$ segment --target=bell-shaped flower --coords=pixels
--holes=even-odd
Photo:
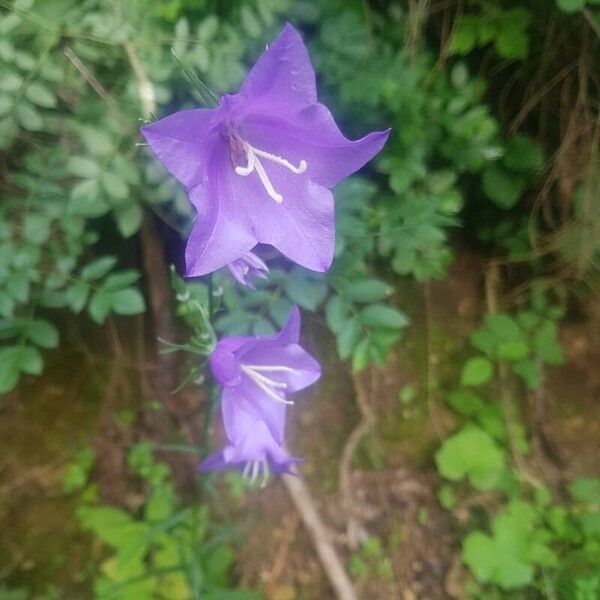
[[[258,59],[237,94],[223,96],[217,108],[180,111],[142,128],[142,132],[153,152],[169,171],[185,185],[198,214],[187,243],[186,254],[187,276],[198,276],[212,272],[242,257],[258,243],[270,244],[291,260],[307,268],[321,272],[328,271],[333,258],[335,237],[333,197],[330,189],[343,179],[359,169],[382,149],[390,130],[372,133],[356,141],[351,141],[343,136],[329,111],[317,98],[315,75],[307,50],[298,33],[288,24],[279,36]]]
[[[216,471],[234,468],[242,470],[244,476],[253,483],[261,478],[261,487],[265,486],[271,473],[293,473],[291,469],[292,465],[302,462],[300,458],[289,456],[281,444],[276,442],[266,424],[256,414],[247,411],[233,404],[226,409],[233,411],[226,423],[226,432],[230,442],[224,449],[208,456],[198,467],[201,472]]]
[[[262,279],[267,279],[267,274],[269,270],[266,264],[256,255],[252,252],[249,252],[240,258],[228,264],[227,267],[232,276],[241,284],[254,289],[254,286],[251,280],[252,276]]]
[[[312,384],[320,377],[321,371],[319,363],[299,345],[300,317],[298,308],[294,307],[287,322],[276,336],[241,336],[225,337],[218,342],[209,359],[211,369],[216,381],[223,387],[221,402],[225,429],[231,442],[237,443],[237,437],[229,434],[235,430],[235,411],[242,410],[264,421],[276,443],[283,444],[286,406],[293,403],[287,396]]]

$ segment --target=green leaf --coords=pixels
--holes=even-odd
[[[333,333],[339,333],[345,325],[348,319],[351,306],[341,297],[336,295],[336,296],[331,297],[326,306],[325,313],[327,324]]]
[[[26,215],[23,225],[23,233],[25,238],[30,242],[37,245],[42,244],[47,240],[50,234],[50,227],[51,221],[45,216],[33,213],[31,213]]]
[[[20,370],[31,375],[40,375],[43,369],[43,358],[39,351],[35,348],[31,346],[27,346],[23,347],[20,347],[17,352],[17,358]]]
[[[129,190],[127,184],[115,174],[113,172],[107,171],[102,174],[101,179],[101,183],[107,194],[116,200],[123,200],[127,198]]]
[[[111,309],[111,302],[112,300],[111,295],[100,290],[93,294],[88,305],[88,312],[93,321],[99,324],[103,324]]]
[[[0,149],[6,149],[13,143],[14,139],[19,133],[19,129],[17,124],[15,120],[10,116],[0,120]]]
[[[451,510],[455,506],[456,502],[456,497],[453,488],[449,485],[445,483],[438,491],[437,496],[441,506],[447,510]]]
[[[117,262],[117,257],[108,255],[96,259],[84,267],[81,271],[81,277],[85,280],[94,280],[99,279],[113,269]]]
[[[438,470],[443,477],[453,481],[459,481],[466,476],[474,487],[481,490],[494,488],[498,483],[505,467],[504,454],[492,437],[480,428],[472,426],[468,426],[446,440],[436,454],[435,459]]]
[[[136,270],[126,270],[108,275],[103,283],[103,289],[107,291],[114,291],[128,286],[135,282],[139,279],[140,275]]]
[[[133,315],[141,313],[145,311],[145,302],[143,297],[139,290],[132,288],[125,288],[127,289],[120,290],[111,294],[111,306],[115,313],[122,315]]]
[[[504,341],[499,344],[496,350],[497,357],[502,360],[513,361],[517,361],[526,358],[529,354],[529,346],[523,341],[518,340],[514,341]]]
[[[559,365],[564,363],[565,359],[564,354],[558,336],[558,330],[555,322],[549,320],[545,320],[534,336],[533,341],[534,349],[540,359],[546,363],[552,365]]]
[[[491,165],[484,170],[482,180],[483,190],[487,197],[491,199],[497,206],[503,209],[510,209],[516,205],[527,186],[527,179],[521,175],[512,173],[497,165]]]
[[[327,284],[324,279],[314,279],[307,271],[300,269],[294,269],[286,278],[284,282],[284,290],[287,296],[292,302],[297,304],[301,307],[311,311],[315,311],[325,299],[327,292]]]
[[[0,90],[8,92],[17,92],[22,84],[22,77],[13,71],[5,72],[4,71],[3,75],[0,79]],[[6,18],[3,13],[3,19]]]
[[[373,304],[364,308],[360,315],[361,320],[366,326],[395,329],[402,329],[408,324],[408,320],[404,314],[396,309],[382,304]]]
[[[461,384],[473,386],[481,385],[489,381],[492,376],[494,371],[493,364],[487,359],[483,357],[473,357],[466,362],[461,373]]]
[[[99,184],[97,179],[85,179],[80,181],[72,187],[70,194],[69,209],[69,213],[73,215],[79,215],[87,217],[97,217],[107,213],[110,207],[103,199],[99,197]]]
[[[59,343],[59,333],[56,327],[49,322],[45,320],[38,319],[33,321],[30,326],[28,333],[28,338],[37,345],[48,349],[57,347]]]
[[[348,358],[351,354],[354,348],[359,341],[362,329],[359,321],[355,316],[346,322],[346,325],[337,336],[337,344],[338,352],[341,358],[344,359]]]
[[[262,30],[260,22],[251,8],[245,4],[243,4],[240,10],[240,14],[241,24],[246,33],[251,37],[256,38],[261,34]]]
[[[529,172],[538,170],[542,167],[544,159],[543,154],[540,148],[528,135],[517,134],[508,141],[503,158],[503,163],[510,169],[515,171],[528,173]]]
[[[557,6],[563,11],[569,13],[574,13],[580,11],[585,6],[586,0],[556,0]]]
[[[42,130],[44,122],[42,116],[36,108],[27,102],[21,101],[16,107],[17,120],[23,128],[29,131],[36,132]]]
[[[33,82],[26,87],[25,96],[35,105],[45,108],[55,108],[57,105],[57,99],[54,93],[45,85],[39,82]]]
[[[18,383],[20,371],[16,353],[18,348],[14,347],[0,348],[0,393],[2,394],[10,392]]]
[[[370,336],[367,336],[360,340],[352,352],[352,371],[358,372],[367,366],[371,362],[371,354],[372,348]]]
[[[112,152],[114,146],[109,135],[100,129],[89,126],[86,126],[81,128],[79,132],[81,140],[89,152],[101,156],[106,156]]]
[[[450,54],[467,54],[477,45],[478,25],[477,18],[473,15],[464,15],[459,21],[456,27],[453,35],[450,41],[449,50]]]
[[[12,98],[8,97],[10,96],[0,94],[0,117],[8,113],[12,109],[13,103]]]
[[[511,366],[513,371],[523,379],[530,390],[537,390],[541,382],[539,370],[535,361],[528,359],[514,362]]]
[[[558,560],[548,544],[548,532],[543,527],[539,513],[533,505],[519,500],[512,500],[505,511],[494,517],[491,528],[491,536],[477,530],[468,535],[463,544],[463,559],[481,583],[493,583],[506,590],[520,588],[533,582],[536,566],[555,567]]]
[[[348,298],[352,301],[366,303],[376,302],[385,298],[388,294],[390,290],[389,286],[381,280],[364,278],[360,280],[348,282],[345,287],[345,291]]]
[[[90,289],[89,284],[84,281],[75,281],[67,290],[67,294],[66,296],[67,302],[73,312],[78,313],[83,309],[87,300]]]
[[[123,237],[129,237],[138,231],[141,226],[143,218],[143,209],[137,204],[127,204],[125,207],[119,207],[114,214],[119,231]]]
[[[573,498],[581,502],[592,505],[596,505],[600,504],[600,479],[585,477],[587,478],[576,478],[569,486],[569,491]]]
[[[68,161],[66,167],[69,173],[75,176],[88,179],[95,178],[99,176],[101,172],[100,166],[95,161],[88,157],[72,156]]]

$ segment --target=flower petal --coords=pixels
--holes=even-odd
[[[262,163],[273,186],[284,198],[281,204],[272,199],[255,171],[244,176],[235,172],[228,145],[219,143],[212,152],[208,184],[191,189],[190,198],[202,214],[198,218],[186,250],[188,275],[201,275],[222,267],[245,254],[260,242],[272,245],[294,262],[313,270],[323,272],[328,270],[333,258],[335,239],[333,196],[330,191],[308,180],[305,174],[296,174],[281,166],[265,159]]]
[[[299,309],[297,305],[294,305],[291,310],[287,320],[280,332],[273,339],[282,344],[299,343],[301,321]]]
[[[279,36],[258,59],[246,78],[240,89],[240,94],[246,96],[250,101],[259,103],[270,112],[278,111],[285,112],[291,109],[298,109],[316,102],[317,98],[315,73],[309,57],[307,49],[298,33],[291,25],[287,24]]]
[[[190,191],[190,199],[198,209],[198,215],[188,238],[186,249],[186,275],[190,277],[203,275],[217,270],[241,257],[256,245],[256,239],[252,233],[248,221],[244,219],[244,213],[236,214],[235,205],[237,200],[231,192],[231,188],[224,185],[232,175],[227,170],[233,172],[229,164],[223,164],[226,152],[222,147],[220,152],[213,152],[214,163],[209,166],[210,180],[205,186],[197,186]]]
[[[218,110],[196,109],[180,111],[141,128],[141,132],[148,143],[151,150],[169,171],[189,189],[204,182],[206,178],[208,159],[207,147],[214,131],[214,127],[218,119]]]
[[[221,406],[225,431],[228,438],[232,444],[240,444],[255,426],[257,421],[263,421],[269,430],[270,434],[279,444],[283,443],[285,432],[285,421],[286,405],[270,398],[247,377],[242,377],[242,383],[237,386],[224,388],[221,400]]]
[[[289,112],[285,117],[262,113],[250,113],[243,118],[243,134],[250,144],[272,154],[284,157],[293,164],[299,164],[302,159],[307,163],[306,177],[327,188],[331,188],[344,178],[355,172],[375,156],[385,145],[391,130],[373,132],[358,140],[353,141],[348,139],[341,133],[330,112],[323,104],[317,103],[295,114]]]
[[[198,471],[202,472],[217,471],[227,469],[228,465],[225,459],[222,450],[211,454],[204,459],[197,467]]]
[[[265,342],[255,346],[248,352],[244,354],[242,360],[243,364],[283,367],[287,370],[271,371],[263,371],[264,375],[275,381],[286,385],[285,392],[287,393],[301,390],[309,386],[319,379],[321,375],[321,368],[318,362],[298,344],[289,344],[285,346],[277,346],[273,343]]]

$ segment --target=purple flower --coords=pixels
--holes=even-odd
[[[288,393],[300,390],[312,384],[321,376],[320,364],[299,345],[300,317],[298,308],[294,307],[287,322],[279,334],[269,337],[254,336],[250,337],[225,337],[219,341],[209,359],[212,372],[216,380],[223,388],[221,403],[225,430],[230,441],[235,445],[241,443],[243,437],[240,433],[238,425],[240,411],[263,421],[277,444],[283,444],[286,406],[293,403],[287,397]]]
[[[208,456],[199,466],[199,470],[203,472],[236,468],[242,469],[244,476],[248,478],[253,482],[262,474],[261,487],[265,486],[271,473],[293,473],[291,469],[292,465],[302,462],[301,458],[289,456],[282,446],[275,441],[267,425],[258,417],[254,414],[241,409],[237,409],[230,424],[230,428],[227,433],[233,435],[234,440],[222,450]]]
[[[257,256],[253,252],[249,252],[240,258],[228,264],[227,267],[234,278],[241,284],[254,289],[254,286],[249,278],[254,277],[263,279],[267,279],[267,274],[269,270],[266,264]]]
[[[152,150],[169,171],[185,185],[199,213],[186,247],[187,276],[198,276],[214,271],[241,258],[258,243],[270,244],[293,261],[307,268],[322,272],[327,271],[333,259],[335,233],[333,197],[330,188],[360,168],[381,150],[390,131],[374,132],[357,141],[350,141],[343,136],[328,109],[317,100],[315,74],[306,48],[297,32],[288,24],[281,34],[263,54],[249,73],[238,94],[223,96],[217,108],[180,111],[141,129]]]

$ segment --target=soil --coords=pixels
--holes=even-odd
[[[432,460],[437,446],[455,427],[454,418],[444,405],[443,393],[455,385],[458,367],[469,351],[468,334],[479,323],[484,309],[483,262],[479,257],[463,251],[446,280],[421,285],[398,282],[397,304],[411,316],[409,331],[385,367],[372,367],[357,377],[336,356],[334,342],[319,315],[305,315],[305,344],[325,365],[321,383],[297,399],[289,426],[289,447],[307,459],[301,470],[339,552],[351,572],[359,598],[367,600],[434,600],[460,596],[458,583],[462,578],[455,518],[440,507],[435,493],[440,484]],[[97,361],[111,334],[96,330],[87,333],[100,338],[92,349],[71,344],[50,356],[43,378],[27,380],[16,392],[0,400],[0,583],[23,585],[41,592],[49,583],[67,591],[65,598],[88,598],[90,559],[98,549],[78,528],[74,513],[77,499],[62,492],[62,475],[77,450],[93,442],[105,454],[97,474],[102,496],[109,501],[135,507],[141,492],[130,485],[123,458],[125,445],[150,434],[163,435],[148,416],[151,399],[144,398],[146,384],[140,382],[140,354],[125,344],[121,383],[107,395],[106,382],[111,376],[110,360]],[[600,347],[600,300],[588,298],[583,312],[569,317],[561,328],[568,364],[547,370],[541,403],[544,442],[558,472],[566,476],[599,476],[600,430]],[[237,574],[245,587],[262,589],[268,600],[328,600],[334,598],[308,536],[282,484],[275,480],[263,491],[248,490],[241,498],[230,497],[230,508],[240,524],[243,540],[238,550]],[[361,420],[361,403],[375,416],[371,427],[355,451],[349,474],[350,499],[340,491],[340,459],[349,435]],[[199,421],[198,401],[188,393],[181,396],[181,415],[170,415],[188,426],[182,437],[197,442],[199,433],[189,430],[190,421]],[[172,459],[180,488],[189,490],[193,470],[188,462]],[[361,554],[360,543],[377,537],[380,550],[371,555]],[[120,339],[128,339],[125,322],[116,329]]]

